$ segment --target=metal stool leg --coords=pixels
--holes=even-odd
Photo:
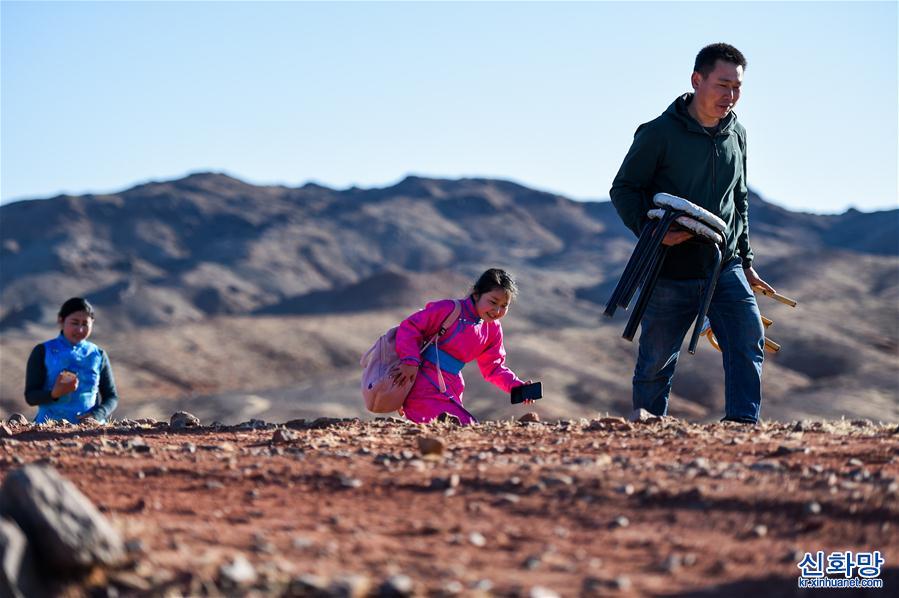
[[[606,316],[611,317],[613,316],[618,306],[619,300],[623,292],[627,287],[628,281],[632,276],[642,253],[648,245],[658,221],[654,220],[650,220],[644,225],[637,243],[634,248],[622,274],[607,304],[604,312]]]
[[[715,244],[716,257],[714,267],[710,275],[708,284],[700,304],[700,309],[693,330],[688,350],[690,354],[695,354],[697,344],[701,329],[705,321],[706,317],[717,282],[718,277],[720,273],[720,268],[722,257],[721,249]]]
[[[650,265],[635,307],[627,323],[623,336],[627,340],[632,341],[638,326],[642,319],[652,294],[669,247],[660,244],[657,249]]]
[[[630,302],[636,290],[647,276],[650,268],[653,254],[656,248],[660,247],[663,238],[669,230],[675,219],[681,213],[673,211],[666,211],[665,215],[659,221],[657,227],[653,230],[653,234],[647,245],[647,251],[644,251],[639,258],[637,265],[627,283],[618,302],[618,306],[626,309]]]

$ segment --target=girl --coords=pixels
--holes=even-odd
[[[94,309],[88,301],[82,298],[71,298],[62,305],[58,315],[58,322],[61,328],[59,336],[36,346],[33,350],[27,362],[25,396],[27,404],[39,406],[34,423],[44,423],[48,421],[65,421],[73,423],[105,422],[119,403],[114,379],[107,354],[98,346],[85,340],[90,336],[95,316]]]
[[[421,355],[420,350],[424,342],[437,332],[454,307],[453,300],[443,300],[430,303],[422,310],[410,316],[401,323],[396,334],[396,351],[402,362],[393,377],[394,382],[401,385],[415,380],[400,412],[409,420],[420,423],[430,421],[445,413],[457,417],[464,426],[478,421],[463,406],[464,381],[460,371],[466,363],[476,360],[483,377],[508,394],[512,388],[526,384],[504,365],[505,357],[502,328],[498,321],[507,314],[510,303],[517,293],[517,287],[509,274],[500,269],[489,269],[480,276],[468,298],[460,300],[461,312],[455,323],[450,324],[446,332],[439,340],[438,347],[431,346]],[[436,366],[438,359],[443,373],[446,391],[440,392]]]

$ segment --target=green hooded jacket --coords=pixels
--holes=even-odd
[[[720,121],[717,133],[713,135],[699,124],[686,110],[694,95],[690,93],[679,97],[659,117],[638,127],[632,144],[614,180],[610,193],[611,201],[625,225],[638,235],[647,219],[646,213],[653,207],[652,198],[656,193],[663,192],[687,199],[721,217],[727,225],[722,265],[738,255],[745,269],[751,265],[753,256],[748,237],[748,188],[746,182],[746,133],[733,111]],[[691,240],[669,248],[660,276],[669,278],[684,279],[707,277],[714,262],[714,248],[709,244]]]

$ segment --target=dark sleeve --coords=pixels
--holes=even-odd
[[[649,208],[647,194],[654,177],[662,150],[662,147],[652,125],[642,125],[637,131],[632,144],[614,180],[610,193],[611,200],[622,221],[635,235],[639,236]]]
[[[107,352],[101,350],[103,356],[99,379],[99,389],[100,403],[90,411],[102,419],[106,420],[116,408],[119,401],[114,378]]]
[[[743,137],[739,137],[743,160],[742,163],[742,173],[734,195],[735,207],[743,224],[741,233],[737,240],[737,252],[741,259],[743,268],[747,268],[751,267],[754,255],[749,242],[749,203],[747,178],[747,158],[745,132]]]
[[[28,359],[26,369],[25,391],[24,393],[27,404],[34,406],[51,403],[55,400],[51,395],[51,391],[44,390],[44,386],[47,375],[45,361],[45,348],[43,344],[38,344],[32,351]]]

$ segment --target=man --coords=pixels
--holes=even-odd
[[[764,330],[751,285],[774,291],[753,269],[748,233],[748,188],[746,182],[746,132],[732,111],[740,96],[746,61],[741,52],[729,44],[719,43],[705,47],[697,55],[691,79],[693,92],[678,97],[661,116],[640,126],[610,190],[611,199],[623,222],[639,236],[654,194],[663,192],[682,197],[720,216],[727,224],[721,271],[708,313],[709,319],[722,350],[725,378],[725,420],[756,424],[760,414],[762,365],[764,357]],[[698,313],[701,295],[715,261],[713,246],[692,240],[692,233],[672,229],[662,240],[669,248],[660,276],[642,321],[638,356],[633,379],[633,408],[643,408],[656,415],[666,415],[672,381],[682,343]]]

